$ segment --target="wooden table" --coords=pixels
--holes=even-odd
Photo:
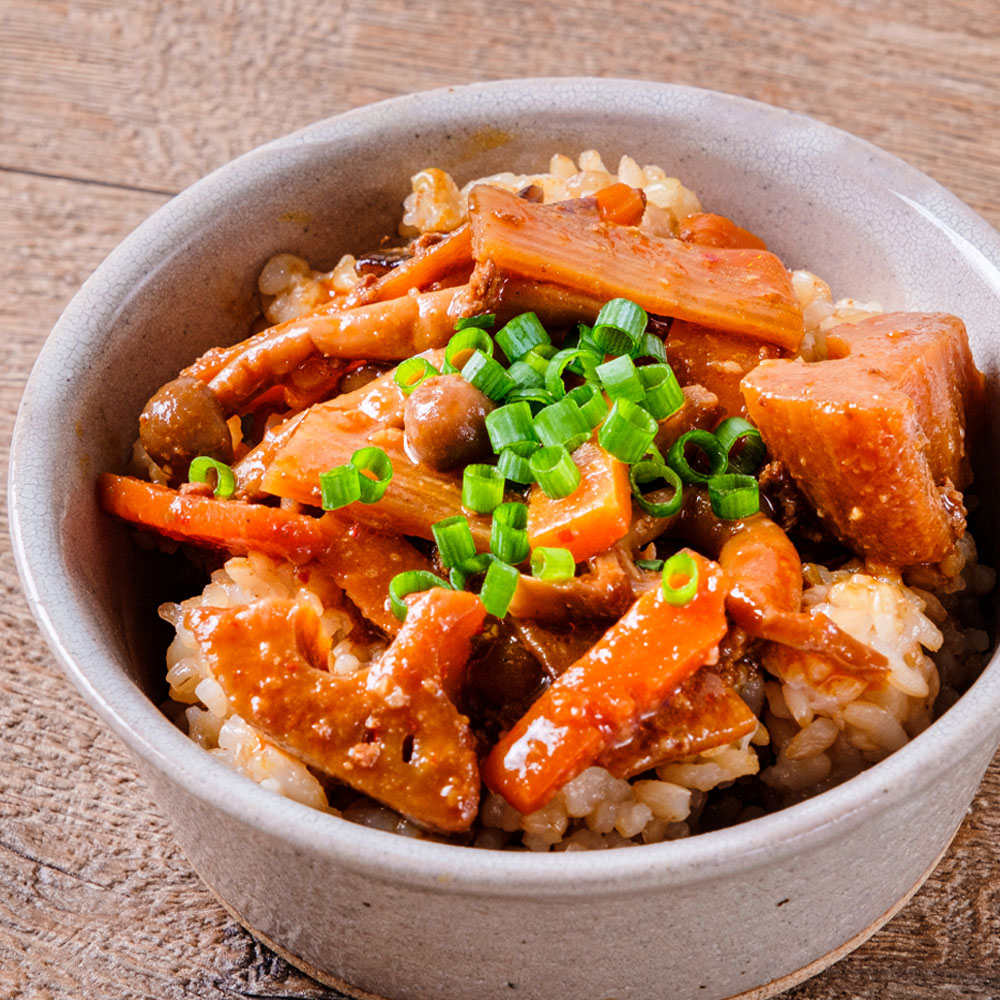
[[[1000,225],[1000,13],[995,0],[898,0],[863,5],[844,0],[685,0],[638,3],[591,0],[559,5],[517,0],[406,3],[402,0],[246,0],[216,4],[190,0],[1,0],[0,15],[0,255],[5,275],[0,321],[0,461],[6,464],[10,426],[31,363],[59,312],[92,269],[141,220],[193,180],[249,148],[321,117],[402,92],[514,75],[583,74],[644,77],[734,92],[808,113],[874,141],[947,185],[994,225]],[[26,998],[337,997],[265,950],[225,914],[190,869],[121,747],[67,683],[42,643],[24,602],[5,531],[0,545],[0,996]],[[1000,762],[998,757],[951,849],[922,890],[888,926],[846,960],[789,994],[803,1000],[877,996],[885,998],[998,997],[1000,988]]]

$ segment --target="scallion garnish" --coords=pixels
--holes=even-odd
[[[361,477],[357,469],[352,464],[336,467],[320,474],[319,479],[321,495],[321,508],[328,511],[335,510],[361,499]]]
[[[468,328],[477,328],[487,330],[491,330],[496,321],[496,313],[485,313],[473,316],[459,318],[454,325],[454,330],[458,332]]]
[[[660,363],[666,363],[668,359],[664,340],[652,333],[643,333],[631,355],[635,359],[649,357]]]
[[[657,572],[661,571],[665,565],[665,561],[661,559],[636,559],[635,566],[646,571]]]
[[[451,373],[460,371],[468,359],[467,354],[477,350],[492,358],[494,351],[494,343],[492,338],[483,330],[477,327],[468,327],[452,335],[445,349],[443,373]]]
[[[516,388],[544,388],[544,366],[541,372],[523,360],[519,360],[513,363],[508,367],[507,374],[513,381]]]
[[[501,449],[496,468],[505,479],[518,484],[526,485],[535,482],[535,477],[530,466],[530,456],[542,446],[536,442],[519,442]]]
[[[667,454],[667,462],[679,475],[685,483],[706,483],[711,478],[725,472],[728,460],[725,448],[712,433],[701,429],[694,429],[685,433],[672,444]],[[711,470],[706,473],[694,469],[687,460],[686,449],[690,446],[699,449],[708,461]]]
[[[488,567],[479,596],[487,611],[498,618],[504,618],[517,588],[520,575],[515,567],[497,559],[493,559]]]
[[[531,554],[531,570],[534,577],[542,580],[555,581],[570,579],[575,575],[575,561],[569,549],[554,547],[536,547]]]
[[[213,495],[220,498],[228,498],[234,493],[236,486],[235,476],[229,465],[208,456],[201,455],[191,461],[188,472],[188,481],[211,484],[208,477],[212,471],[215,475],[215,480],[213,488]]]
[[[534,411],[555,401],[554,397],[542,386],[526,388],[517,387],[511,390],[504,398],[506,403],[527,401]]]
[[[685,397],[673,371],[667,363],[657,363],[637,369],[640,380],[644,388],[644,397],[640,404],[658,421],[675,413],[684,402]]]
[[[575,491],[581,480],[581,474],[565,446],[558,445],[540,448],[533,453],[530,459],[531,471],[545,495],[552,499],[559,499],[570,495]]]
[[[552,343],[549,336],[534,312],[527,312],[513,318],[495,334],[496,341],[510,361],[517,361],[534,348]]]
[[[533,425],[537,437],[545,446],[563,445],[570,453],[591,436],[591,427],[575,401],[567,395],[556,402],[544,408],[535,415]]]
[[[493,450],[498,455],[504,448],[513,444],[538,441],[538,436],[534,428],[531,408],[528,402],[521,400],[499,407],[486,415],[485,424]]]
[[[449,578],[452,588],[458,590],[465,590],[470,578],[486,571],[495,558],[490,553],[482,553],[473,556],[451,569],[449,574]]]
[[[503,501],[504,477],[496,467],[483,464],[473,464],[465,467],[463,474],[462,499],[463,506],[478,513],[490,513]]]
[[[496,401],[502,400],[514,386],[514,382],[500,363],[477,348],[461,368],[462,377],[490,399]]]
[[[636,403],[643,401],[646,393],[636,368],[630,357],[624,354],[597,366],[596,373],[611,400],[626,399]]]
[[[592,338],[599,348],[607,353],[619,355],[631,354],[645,330],[648,320],[645,310],[629,299],[617,298],[606,303],[599,312],[593,327]]]
[[[677,473],[662,462],[663,461],[641,461],[629,467],[629,481],[634,499],[641,509],[655,517],[669,517],[679,512],[683,502],[683,489],[681,480]],[[672,488],[673,492],[668,500],[653,500],[641,492],[640,485],[663,479],[667,487]]]
[[[405,396],[409,396],[416,388],[429,378],[440,374],[437,368],[432,365],[426,358],[412,357],[399,364],[392,379]]]
[[[393,476],[393,471],[390,459],[380,447],[370,446],[355,450],[349,462],[357,471],[359,475],[360,499],[364,504],[373,504],[382,499]]]
[[[558,352],[556,347],[550,344],[543,344],[534,347],[520,358],[516,363],[528,365],[544,378],[549,362]]]
[[[625,399],[615,400],[613,407],[601,426],[598,437],[599,442],[604,449],[621,461],[630,464],[640,461],[652,443],[657,431],[656,421],[644,410],[635,403]]]
[[[530,549],[526,528],[528,519],[528,508],[524,503],[509,502],[500,504],[494,511],[491,527],[490,546],[492,553],[499,559],[509,564],[514,565],[521,563],[528,557]]]
[[[697,593],[699,578],[698,567],[689,551],[682,549],[670,557],[662,567],[662,594],[665,601],[673,606],[683,606],[688,604]],[[678,577],[683,579],[676,587],[673,581]]]
[[[397,574],[390,582],[389,587],[390,606],[396,617],[400,620],[405,620],[408,609],[404,599],[408,595],[437,587],[441,587],[445,589],[453,589],[445,580],[428,571],[422,570],[412,570]]]
[[[597,427],[607,414],[609,409],[608,404],[603,395],[595,385],[588,383],[571,389],[565,397],[574,401],[579,407],[581,413],[591,429]]]
[[[563,380],[564,371],[568,368],[588,379],[596,378],[597,356],[586,350],[576,349],[560,350],[549,360],[545,375],[545,387],[552,396],[557,399],[565,395],[567,390]]]
[[[717,439],[726,450],[728,462],[727,473],[751,475],[757,471],[766,453],[766,449],[758,429],[748,421],[739,417],[729,417],[721,422],[714,432]]]
[[[752,476],[739,474],[724,474],[709,479],[707,486],[712,509],[716,516],[722,519],[733,520],[751,516],[759,511],[759,487],[756,479]]]
[[[442,564],[447,568],[456,567],[476,554],[476,547],[467,518],[461,514],[435,522],[431,527],[432,533],[437,546]]]

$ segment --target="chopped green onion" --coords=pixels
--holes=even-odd
[[[680,476],[685,483],[704,483],[714,476],[720,475],[725,471],[728,461],[725,448],[712,433],[701,429],[694,429],[685,433],[672,444],[668,452],[667,462]],[[689,445],[698,448],[709,461],[710,470],[707,474],[692,468],[686,457],[686,449]]]
[[[530,468],[542,491],[551,499],[558,499],[568,496],[574,492],[580,483],[581,473],[565,447],[559,445],[540,448],[533,453],[530,459]]]
[[[485,418],[486,429],[494,452],[499,454],[503,448],[513,444],[538,441],[538,436],[533,426],[533,418],[531,408],[528,402],[522,400],[502,406],[488,413]]]
[[[465,467],[463,474],[462,501],[463,506],[479,513],[490,513],[503,501],[504,477],[495,466],[480,464],[473,464]]]
[[[636,567],[643,570],[655,572],[661,571],[665,564],[665,561],[661,559],[638,559],[634,561]]]
[[[492,338],[483,330],[477,327],[468,327],[452,335],[445,349],[444,364],[442,369],[443,373],[452,373],[460,371],[468,359],[465,354],[478,350],[492,358],[494,351],[494,343]]]
[[[485,313],[473,316],[459,318],[453,327],[456,332],[469,328],[478,328],[486,330],[491,330],[496,321],[496,313]]]
[[[666,363],[668,359],[664,340],[652,333],[644,333],[632,353],[633,359],[650,357],[659,363]]]
[[[597,427],[607,414],[609,409],[608,404],[602,393],[595,385],[589,383],[574,388],[568,392],[566,397],[574,401],[580,409],[581,413],[591,429]]]
[[[437,368],[430,363],[426,358],[412,357],[399,364],[392,379],[405,396],[409,396],[416,388],[429,378],[440,374]]]
[[[657,363],[637,369],[645,394],[641,404],[656,420],[661,420],[675,413],[684,402],[685,397],[673,371],[667,363]]]
[[[641,509],[655,517],[669,517],[679,512],[683,502],[683,489],[681,479],[675,471],[660,461],[641,461],[629,467],[629,481],[634,499]],[[641,492],[640,484],[652,482],[660,479],[665,480],[667,487],[672,487],[673,493],[668,501],[654,501]]]
[[[526,364],[534,370],[544,378],[549,362],[558,352],[556,346],[549,344],[543,344],[534,347],[520,358],[517,363]]]
[[[531,566],[532,574],[535,578],[552,581],[559,581],[573,578],[575,571],[575,562],[572,554],[568,549],[555,547],[536,547],[531,554]]]
[[[479,596],[488,613],[500,618],[505,617],[518,585],[520,574],[515,567],[495,558],[489,565]]]
[[[603,359],[604,353],[593,338],[593,327],[587,325],[583,323],[578,323],[577,336],[577,348],[598,355]]]
[[[665,563],[662,570],[662,592],[664,600],[668,603],[675,606],[683,606],[688,604],[697,593],[699,580],[698,567],[689,551],[685,550],[680,550],[669,558]],[[685,577],[687,581],[676,587],[671,583],[676,576]]]
[[[544,387],[544,366],[541,372],[523,360],[519,360],[511,364],[507,370],[507,374],[514,382],[516,388],[539,388]]]
[[[543,386],[527,388],[514,388],[505,397],[505,403],[512,403],[524,400],[530,404],[534,411],[555,401],[553,397]]]
[[[445,580],[428,571],[422,570],[412,570],[397,574],[390,582],[389,587],[390,606],[396,617],[400,620],[405,620],[408,608],[403,599],[408,595],[437,587],[441,587],[445,589],[453,589]]]
[[[514,386],[514,382],[500,363],[481,351],[475,350],[461,370],[462,377],[490,399],[499,402]]]
[[[648,320],[647,314],[640,306],[628,299],[618,298],[610,301],[603,306],[594,323],[592,338],[599,348],[607,353],[619,355],[631,353],[645,331]]]
[[[552,341],[534,312],[528,312],[515,317],[495,334],[496,341],[510,361],[517,361],[534,348],[541,345],[549,345]]]
[[[570,453],[590,437],[591,427],[578,406],[571,398],[565,396],[556,402],[542,409],[534,418],[534,430],[539,440],[546,446],[563,445]]]
[[[714,432],[716,437],[725,449],[728,461],[727,472],[750,475],[757,471],[767,452],[758,429],[748,421],[739,417],[729,417],[721,422]],[[738,446],[737,453],[733,455],[733,449]]]
[[[597,356],[586,350],[574,349],[568,349],[557,352],[548,362],[545,377],[545,385],[550,394],[557,399],[565,395],[567,390],[563,380],[564,371],[568,368],[575,373],[589,379],[596,377],[596,364],[598,360]]]
[[[236,486],[235,477],[230,466],[211,457],[202,455],[197,457],[191,461],[188,472],[188,478],[190,482],[209,483],[208,475],[211,470],[215,472],[215,483],[213,489],[214,497],[227,498],[234,493]]]
[[[541,447],[537,442],[520,442],[503,448],[499,455],[497,469],[505,479],[518,484],[526,485],[535,482],[535,477],[530,466],[530,456]]]
[[[624,399],[616,400],[608,416],[604,421],[599,431],[598,440],[602,447],[619,460],[629,464],[639,461],[652,443],[658,428],[655,420],[644,410],[635,403]]]
[[[320,474],[319,479],[321,494],[321,508],[328,511],[335,510],[361,499],[361,477],[357,469],[352,464],[337,467]]]
[[[626,399],[639,404],[645,397],[645,390],[634,363],[627,355],[620,355],[612,360],[597,366],[596,372],[607,394],[613,400]]]
[[[752,476],[736,474],[714,476],[708,482],[708,491],[712,509],[717,517],[729,520],[744,518],[756,513],[759,509],[759,487],[757,482]]]
[[[393,476],[393,471],[390,459],[380,447],[369,446],[354,451],[349,463],[359,472],[360,500],[366,504],[375,503],[382,499]]]
[[[449,575],[449,580],[454,590],[465,590],[470,578],[486,571],[495,558],[490,553],[482,553],[473,556],[451,569]]]
[[[476,547],[467,518],[461,515],[457,515],[432,523],[432,532],[443,565],[447,568],[456,567],[476,554]]]
[[[491,526],[490,547],[495,556],[506,563],[514,565],[521,563],[528,557],[530,549],[526,528],[528,519],[528,508],[524,503],[510,502],[499,505],[494,512]]]

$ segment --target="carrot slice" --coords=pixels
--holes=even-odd
[[[328,518],[319,519],[276,508],[187,494],[131,477],[105,473],[98,478],[97,491],[99,504],[104,511],[170,538],[206,547],[225,550],[238,555],[254,551],[300,563],[308,561],[324,553],[345,528],[341,523]]]
[[[678,235],[684,242],[719,248],[737,248],[767,250],[766,243],[756,235],[723,216],[711,213],[695,213],[685,218],[680,227]]]
[[[474,257],[481,262],[491,258],[500,269],[529,278],[553,282],[609,299],[620,296],[631,298],[650,313],[678,318],[742,334],[794,350],[803,336],[802,312],[792,290],[790,276],[779,259],[766,251],[747,249],[717,249],[649,236],[630,228],[597,221],[568,212],[554,212],[487,185],[477,185],[470,194],[470,221],[472,225]]]
[[[561,499],[549,499],[537,485],[533,487],[529,499],[528,532],[531,548],[543,546],[568,548],[577,563],[607,549],[626,534],[631,516],[631,492],[628,480],[628,468],[593,441],[582,444],[572,455],[580,470],[581,482],[574,494]]]
[[[721,572],[716,564],[691,552],[699,571],[699,584],[695,596],[684,607],[667,603],[660,587],[641,596],[621,620],[609,629],[593,648],[562,674],[489,754],[481,767],[484,782],[523,814],[544,807],[557,790],[591,764],[607,748],[628,738],[643,719],[658,711],[670,695],[713,655],[727,628],[724,606],[725,589]]]
[[[231,609],[203,608],[189,610],[184,619],[234,710],[288,752],[380,801],[427,828],[448,832],[466,831],[478,813],[479,773],[467,718],[458,712],[448,695],[469,656],[471,637],[480,629],[486,610],[475,595],[437,588],[413,598],[404,627],[376,665],[347,676],[325,671],[330,642],[322,633],[313,607],[285,599],[267,599]]]
[[[597,192],[596,199],[599,216],[603,221],[625,226],[638,226],[645,212],[646,199],[644,193],[623,183],[617,183]]]

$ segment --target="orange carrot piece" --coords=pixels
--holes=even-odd
[[[603,221],[625,226],[638,226],[645,212],[646,199],[644,193],[623,183],[617,183],[597,192],[596,199],[599,216]]]
[[[583,444],[572,455],[580,470],[582,482],[572,495],[556,500],[548,498],[537,485],[533,487],[529,498],[528,533],[532,548],[540,546],[568,548],[577,563],[607,549],[626,534],[631,516],[631,492],[628,480],[628,467],[591,440]]]
[[[790,276],[777,256],[761,250],[710,248],[649,236],[627,227],[600,222],[568,212],[560,213],[528,202],[498,188],[478,184],[470,194],[470,221],[472,225],[474,257],[481,263],[490,257],[501,270],[610,298],[622,296],[632,299],[652,314],[679,318],[749,336],[795,350],[803,335],[802,313],[791,287]]]
[[[628,738],[643,719],[659,711],[670,695],[713,655],[728,626],[724,609],[725,587],[719,566],[692,552],[700,576],[696,595],[683,607],[667,603],[659,587],[642,595],[621,620],[609,629],[593,648],[562,674],[498,743],[484,761],[481,770],[485,784],[524,814],[543,807],[559,789],[593,762],[607,748]]]
[[[477,762],[467,718],[459,713],[449,696],[469,657],[471,637],[480,630],[486,610],[474,594],[435,588],[412,599],[405,625],[379,661],[368,669],[341,676],[326,671],[330,640],[322,635],[315,610],[300,602],[271,598],[235,608],[194,608],[184,616],[216,678],[236,712],[291,754],[380,801],[429,829],[451,832],[467,831],[477,814],[480,786]]]
[[[97,489],[99,506],[106,512],[170,538],[200,546],[225,550],[240,556],[254,550],[301,564],[322,555],[345,528],[341,523],[328,518],[319,519],[276,508],[177,492],[169,488],[130,477],[104,473],[98,479]]]
[[[719,248],[737,248],[767,250],[766,242],[726,217],[711,213],[695,213],[684,219],[680,226],[678,236],[684,242]]]

